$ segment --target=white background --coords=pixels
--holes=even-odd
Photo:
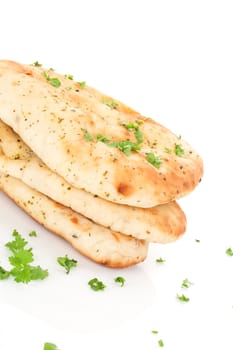
[[[188,196],[179,202],[187,214],[188,228],[185,236],[175,243],[168,245],[151,245],[148,257],[145,262],[136,267],[122,271],[116,271],[92,264],[73,250],[68,244],[44,230],[13,205],[4,195],[0,193],[0,264],[7,260],[4,244],[11,238],[11,230],[16,227],[24,235],[35,228],[39,237],[28,239],[34,248],[37,261],[50,270],[50,277],[45,281],[23,286],[7,280],[0,283],[0,350],[43,350],[43,342],[53,342],[62,350],[91,349],[157,349],[159,339],[164,340],[164,349],[171,350],[218,349],[233,350],[233,258],[226,255],[225,250],[233,245],[232,210],[232,194],[233,130],[231,121],[233,113],[233,18],[232,1],[179,1],[136,0],[100,1],[80,0],[52,1],[14,1],[8,0],[1,3],[0,18],[0,58],[14,60],[24,63],[31,63],[37,60],[48,68],[52,67],[60,73],[73,74],[77,81],[85,80],[88,84],[122,101],[145,115],[153,118],[187,140],[200,154],[204,160],[205,174],[202,183]],[[56,256],[67,253],[79,261],[78,268],[68,276],[55,264]],[[89,290],[86,282],[93,277],[99,277],[109,286],[103,293],[95,293]],[[113,279],[119,274],[126,278],[125,288],[114,286]],[[182,304],[176,300],[176,293],[184,294],[190,298],[189,304]],[[180,288],[182,282],[186,277],[194,283],[187,291]],[[155,260],[162,256],[166,261],[161,267]],[[159,335],[152,334],[152,330],[159,330]]]

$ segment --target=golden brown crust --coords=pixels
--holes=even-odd
[[[144,117],[124,104],[89,87],[81,88],[79,83],[70,80],[66,77],[49,70],[39,67],[18,64],[10,61],[0,61],[0,118],[14,129],[43,161],[53,170],[61,175],[71,184],[106,199],[118,203],[141,207],[150,207],[175,200],[187,194],[197,186],[203,174],[203,166],[201,158],[189,145],[166,128],[152,120]],[[98,133],[117,142],[127,139],[135,143],[135,133],[126,129],[121,123],[135,123],[141,121],[140,127],[143,137],[143,141],[140,145],[141,149],[128,156],[118,149],[96,140]],[[158,169],[148,162],[146,156],[149,152],[162,159],[162,163]],[[58,78],[61,83],[61,87],[53,87],[45,76],[50,78]],[[84,133],[85,129],[95,140],[86,141]],[[117,104],[113,109],[104,103],[111,100]],[[178,156],[175,151],[177,145],[184,153]]]
[[[151,208],[137,208],[110,202],[79,189],[75,188],[54,172],[53,172],[42,162],[12,129],[0,120],[0,172],[13,176],[19,179],[29,186],[53,199],[53,200],[71,208],[75,211],[97,223],[113,230],[119,232],[152,242],[166,243],[174,241],[184,233],[186,228],[186,219],[185,215],[177,203],[173,202],[168,203]]]
[[[55,202],[46,196],[34,190],[19,180],[10,176],[0,174],[0,189],[4,192],[20,207],[35,220],[50,231],[60,236],[70,243],[78,252],[95,262],[101,264],[111,267],[118,268],[128,267],[144,261],[147,255],[148,245],[145,241],[136,239],[110,230],[94,223],[79,214],[64,206]]]

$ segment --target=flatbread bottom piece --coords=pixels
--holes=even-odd
[[[20,207],[34,219],[50,231],[60,236],[70,243],[78,252],[95,262],[111,267],[120,268],[127,267],[142,262],[146,258],[148,250],[148,243],[143,240],[139,240],[113,231],[95,223],[81,215],[75,212],[71,209],[60,204],[28,186],[21,181],[13,177],[0,173],[0,189],[4,192]]]

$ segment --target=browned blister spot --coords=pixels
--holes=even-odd
[[[77,224],[78,224],[79,221],[78,221],[77,217],[71,217],[70,220],[72,223]]]
[[[117,186],[116,188],[118,193],[119,193],[126,197],[131,195],[133,192],[134,191],[132,185],[131,185],[128,183],[120,182]]]

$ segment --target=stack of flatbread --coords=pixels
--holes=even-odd
[[[186,230],[186,217],[176,200],[188,194],[195,189],[203,174],[203,164],[201,158],[189,144],[166,128],[149,118],[144,117],[121,102],[103,94],[81,82],[75,82],[72,76],[57,74],[53,69],[45,69],[37,62],[31,65],[24,65],[12,61],[0,60],[0,188],[19,206],[32,217],[50,231],[59,235],[69,242],[82,254],[94,261],[112,267],[126,267],[143,261],[147,257],[149,243],[167,243],[177,240]]]

